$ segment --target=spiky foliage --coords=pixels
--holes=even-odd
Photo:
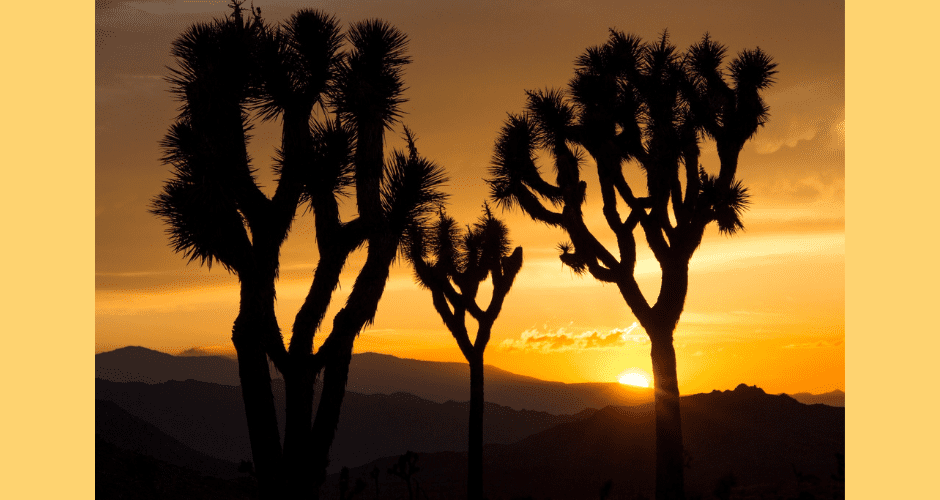
[[[333,16],[317,10],[303,9],[294,14],[278,29],[265,28],[263,42],[260,47],[259,68],[262,77],[260,83],[263,89],[256,104],[264,119],[273,119],[290,109],[304,110],[319,104],[324,104],[324,99],[333,84],[333,79],[342,58],[341,48],[344,37],[340,30],[338,20]]]
[[[720,175],[709,181],[699,175],[699,136],[704,133],[718,140],[720,150],[738,150],[768,118],[768,111],[758,92],[773,82],[776,65],[761,49],[744,51],[724,69],[723,65],[726,48],[706,35],[684,53],[679,53],[665,32],[654,42],[644,43],[637,37],[612,30],[607,43],[587,49],[575,62],[575,74],[567,90],[527,91],[526,114],[509,116],[497,140],[488,181],[493,199],[504,208],[519,206],[536,220],[570,229],[574,221],[564,222],[561,214],[542,204],[576,206],[583,202],[581,181],[572,165],[581,165],[581,152],[573,146],[581,146],[597,161],[608,221],[615,233],[622,234],[641,223],[659,248],[690,257],[701,238],[695,234],[709,222],[720,221],[720,231],[731,234],[744,227],[739,218],[747,206],[746,189],[733,178],[737,160],[723,162]],[[634,161],[647,175],[647,197],[637,197],[624,179],[621,161]],[[570,252],[562,252],[564,259],[583,271],[588,262],[610,260],[589,240],[578,259]],[[555,185],[544,180],[535,161],[537,150],[543,148],[551,155],[558,177]],[[623,219],[617,207],[618,196],[633,215]],[[678,176],[682,167],[686,170],[686,188],[684,193]],[[691,236],[680,238],[679,227]],[[733,86],[724,81],[730,75]]]
[[[208,267],[218,261],[231,272],[246,263],[250,249],[240,208],[246,195],[241,187],[245,181],[253,182],[249,159],[245,146],[250,128],[244,107],[253,96],[251,62],[256,46],[257,27],[233,22],[215,21],[193,25],[174,42],[172,52],[179,64],[168,79],[181,104],[179,117],[160,144],[163,150],[163,162],[173,167],[174,178],[165,184],[163,192],[153,200],[150,212],[165,220],[173,250]]]
[[[383,213],[387,223],[394,227],[406,228],[425,225],[436,207],[443,203],[446,197],[440,189],[447,179],[443,169],[431,161],[416,155],[409,155],[402,151],[395,151],[387,163],[386,172],[381,188]]]
[[[750,204],[750,195],[747,189],[740,180],[735,180],[728,189],[721,190],[716,187],[717,178],[702,172],[702,182],[700,198],[700,205],[703,209],[711,212],[710,216],[717,224],[719,231],[724,234],[732,235],[744,229],[741,217]]]
[[[167,183],[162,193],[154,201],[151,212],[162,218],[171,225],[168,232],[173,250],[183,254],[190,262],[195,261],[210,268],[214,262],[220,262],[228,272],[233,272],[246,257],[242,254],[248,249],[249,243],[243,237],[243,221],[230,198],[220,189],[181,179],[176,179]]]
[[[491,197],[497,204],[509,209],[518,204],[532,205],[533,194],[529,189],[555,203],[561,201],[561,191],[544,180],[535,162],[536,152],[544,141],[544,137],[528,115],[518,115],[510,114],[506,121],[498,138],[490,169],[490,176],[487,181],[491,192]]]
[[[338,120],[330,120],[323,122],[315,122],[312,127],[313,147],[312,159],[317,168],[311,169],[305,180],[305,195],[310,199],[332,195],[346,196],[350,187],[354,186],[354,177],[355,165],[353,160],[354,146],[354,132],[345,124]]]
[[[589,48],[575,61],[575,73],[566,90],[527,91],[525,114],[509,115],[497,138],[488,181],[493,201],[505,208],[518,207],[535,220],[563,229],[571,240],[558,245],[560,261],[578,274],[589,273],[598,280],[616,284],[626,303],[650,336],[656,389],[657,427],[657,498],[683,498],[681,433],[677,380],[672,335],[684,306],[688,284],[688,264],[710,222],[716,222],[720,233],[731,235],[743,229],[742,216],[749,203],[748,191],[736,177],[739,151],[770,116],[760,93],[772,84],[777,65],[760,49],[742,51],[729,65],[724,63],[726,48],[706,36],[682,53],[671,43],[665,30],[655,41],[644,42],[637,37],[611,29],[607,43]],[[588,185],[580,176],[586,152],[596,163],[604,219],[616,238],[617,252],[609,251],[587,227],[582,210]],[[636,231],[640,229],[663,271],[660,291],[653,306],[646,300],[634,276],[637,259]],[[700,163],[702,137],[714,138],[720,163],[717,176],[706,174]],[[637,166],[645,176],[645,193],[635,193],[624,174],[624,166]],[[548,154],[557,175],[554,183],[544,180],[535,161],[540,150]]]
[[[194,24],[173,42],[171,53],[177,60],[178,68],[171,68],[171,75],[168,80],[181,103],[181,115],[212,117],[222,107],[242,104],[251,97],[254,78],[251,66],[245,62],[251,59],[257,49],[257,26],[217,20],[211,22]]]
[[[436,221],[414,232],[414,236],[409,241],[409,260],[415,265],[416,279],[421,286],[433,290],[445,286],[445,282],[452,280],[462,292],[472,291],[473,295],[467,298],[472,301],[477,286],[493,274],[496,280],[518,272],[516,264],[509,264],[513,259],[510,249],[509,231],[504,222],[495,217],[489,207],[485,205],[483,215],[464,231],[460,231],[455,220],[447,215],[441,205]],[[521,253],[521,248],[517,248],[515,252]]]
[[[385,21],[374,19],[353,24],[346,35],[353,48],[343,60],[338,72],[336,90],[332,93],[333,105],[343,118],[355,121],[368,117],[379,117],[386,128],[390,128],[401,115],[399,106],[404,102],[403,93],[405,89],[402,78],[404,66],[412,60],[406,55],[407,41],[406,35]]]

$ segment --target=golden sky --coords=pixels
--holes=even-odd
[[[522,110],[525,89],[564,86],[572,74],[574,60],[586,47],[604,42],[610,26],[651,39],[667,27],[673,42],[683,49],[707,31],[732,52],[760,46],[779,63],[777,84],[765,93],[772,119],[742,151],[738,174],[753,193],[753,207],[744,217],[746,232],[729,239],[712,228],[692,261],[689,296],[676,335],[680,389],[685,393],[734,388],[739,383],[756,384],[769,392],[820,392],[845,388],[845,85],[844,4],[820,2],[662,2],[654,6],[617,1],[377,2],[256,2],[269,22],[283,19],[299,7],[320,7],[347,22],[383,17],[408,34],[413,62],[406,71],[405,123],[418,134],[421,153],[445,167],[449,173],[450,213],[460,221],[472,222],[488,192],[483,180],[497,133],[507,113]],[[96,299],[95,330],[96,352],[134,344],[175,353],[195,346],[228,350],[231,325],[237,311],[237,280],[220,269],[209,270],[189,264],[170,250],[161,223],[145,210],[170,173],[159,161],[159,142],[177,111],[165,81],[171,41],[192,22],[226,14],[225,2],[98,2],[96,12],[95,131],[96,175]],[[564,382],[612,381],[629,368],[650,371],[649,346],[616,288],[563,269],[554,247],[565,235],[513,213],[504,215],[515,243],[525,247],[525,263],[494,328],[486,362],[514,372]],[[431,306],[430,295],[413,284],[410,270],[400,263],[393,271],[374,325],[360,336],[355,349],[421,359],[461,361],[462,356]],[[283,251],[278,308],[280,327],[286,333],[309,285],[316,259],[311,219],[299,218]],[[259,125],[250,151],[263,173],[280,133],[275,125]],[[658,268],[650,252],[641,248],[638,279],[649,297],[658,289]],[[588,224],[608,240],[596,196],[589,193]],[[334,303],[342,304],[357,269],[348,268]],[[716,154],[707,148],[702,162],[706,169],[716,167]],[[632,180],[642,178],[628,167]]]

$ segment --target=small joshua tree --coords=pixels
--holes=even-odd
[[[366,486],[366,482],[362,478],[357,478],[352,489],[350,491],[349,476],[349,468],[344,466],[341,470],[340,477],[340,500],[349,500],[365,490]]]
[[[411,481],[412,476],[420,472],[421,468],[416,465],[418,458],[417,453],[408,450],[405,454],[400,456],[397,462],[388,469],[388,473],[399,477],[406,482],[408,490],[409,500],[414,500],[414,494]]]
[[[471,383],[468,454],[468,499],[483,499],[482,466],[482,424],[484,408],[484,371],[483,356],[496,318],[522,264],[522,247],[517,247],[510,255],[509,248],[508,230],[503,222],[494,217],[488,206],[484,206],[484,214],[478,222],[461,234],[454,220],[446,215],[441,207],[438,221],[431,229],[430,234],[416,233],[411,242],[410,259],[413,263],[419,284],[431,291],[434,305],[470,365]],[[477,304],[476,299],[480,285],[491,275],[493,282],[492,298],[485,311]],[[471,343],[466,322],[467,312],[478,322],[476,338]],[[432,262],[426,259],[427,253],[433,258]]]

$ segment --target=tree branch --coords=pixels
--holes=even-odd
[[[513,190],[513,194],[522,209],[533,218],[537,220],[552,226],[558,226],[562,225],[562,214],[550,210],[544,207],[538,199],[525,187],[519,186]]]
[[[661,263],[670,259],[670,248],[664,237],[662,229],[655,217],[651,213],[642,218],[640,222],[645,234],[647,241],[657,260]]]

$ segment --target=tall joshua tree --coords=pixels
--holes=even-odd
[[[346,34],[352,48],[347,54],[340,51],[343,41],[336,19],[318,11],[300,10],[281,26],[266,26],[257,10],[245,21],[238,1],[230,18],[192,26],[172,46],[179,65],[170,80],[182,103],[180,114],[164,140],[164,161],[174,167],[174,175],[154,201],[152,211],[167,223],[173,249],[207,266],[218,263],[240,278],[240,304],[231,335],[237,354],[253,458],[262,498],[316,497],[323,480],[342,400],[354,340],[363,327],[372,321],[398,248],[444,198],[438,189],[444,178],[440,169],[416,154],[397,153],[386,163],[383,159],[383,134],[396,120],[402,92],[401,69],[409,61],[405,54],[406,36],[381,20],[355,23]],[[315,218],[319,259],[311,288],[295,320],[289,350],[283,342],[274,307],[279,254],[300,205],[308,202]],[[282,140],[274,166],[278,176],[274,196],[268,197],[259,189],[247,150],[251,120],[256,118],[281,121]],[[367,257],[346,303],[333,320],[333,328],[319,351],[313,353],[313,339],[324,317],[349,253],[368,243]],[[284,376],[287,395],[287,426],[282,447],[277,424],[268,358]],[[355,186],[359,215],[346,223],[339,218],[338,196]],[[324,371],[323,389],[315,422],[312,407],[316,377]],[[314,108],[321,107],[328,118],[319,122],[312,117]]]
[[[455,339],[470,367],[471,395],[469,413],[468,472],[468,499],[483,500],[483,467],[484,352],[491,335],[491,330],[522,263],[522,247],[517,247],[510,255],[509,248],[508,230],[503,222],[494,217],[489,208],[485,207],[483,217],[461,234],[454,220],[446,215],[441,207],[438,220],[427,234],[416,232],[411,239],[409,258],[414,266],[419,284],[431,291],[434,306]],[[476,299],[480,286],[488,276],[492,276],[493,290],[489,305],[484,310],[477,304]],[[468,313],[477,321],[478,327],[474,342],[470,340],[466,323]]]
[[[759,93],[772,85],[776,64],[761,49],[741,51],[727,66],[722,66],[727,49],[707,36],[680,54],[664,34],[657,42],[645,43],[637,37],[612,30],[607,43],[590,48],[576,60],[575,75],[566,90],[527,91],[527,113],[509,116],[498,138],[489,180],[492,197],[505,207],[519,206],[531,218],[565,230],[571,241],[559,245],[561,261],[578,273],[588,272],[597,280],[615,285],[650,338],[655,390],[656,436],[656,499],[684,499],[682,432],[673,334],[687,298],[689,261],[700,244],[706,227],[715,221],[721,233],[733,234],[743,228],[741,216],[748,204],[748,191],[736,177],[739,151],[770,115]],[[586,151],[596,163],[605,222],[617,239],[617,257],[586,226],[582,210],[587,184],[580,177]],[[650,306],[635,280],[638,229],[642,232],[662,270],[661,287],[655,302]],[[699,161],[703,137],[714,139],[720,163],[717,176],[707,173]],[[646,195],[635,194],[623,174],[624,165],[637,165],[646,176]],[[555,183],[543,179],[534,158],[540,148],[553,160]]]

